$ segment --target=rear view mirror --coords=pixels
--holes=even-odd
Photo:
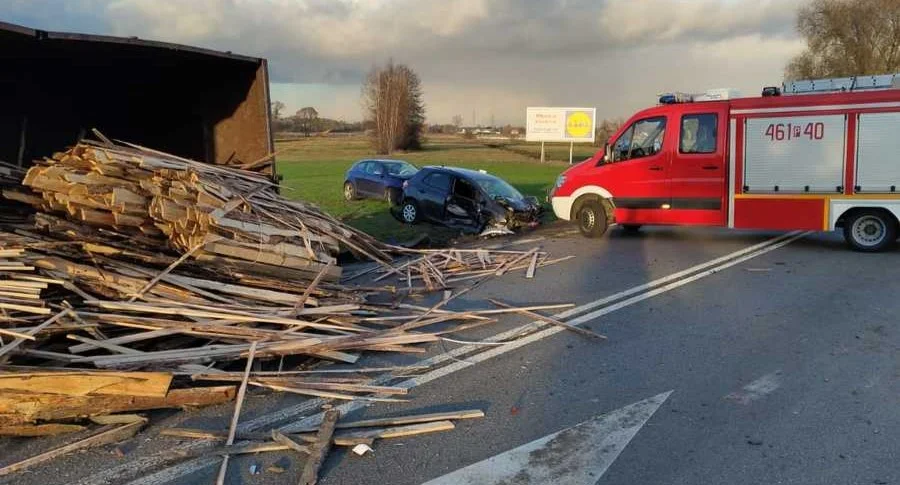
[[[607,142],[604,146],[604,152],[603,161],[605,162],[609,162],[611,158],[610,148],[610,144]]]

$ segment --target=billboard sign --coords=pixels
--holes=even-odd
[[[566,108],[544,107],[528,107],[526,115],[526,141],[555,142],[595,142],[596,108]]]

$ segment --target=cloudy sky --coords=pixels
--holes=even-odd
[[[289,112],[311,104],[324,116],[349,120],[361,119],[360,82],[371,66],[391,58],[414,68],[422,77],[429,122],[446,123],[456,114],[476,123],[523,123],[526,106],[582,106],[598,108],[598,117],[624,116],[654,103],[656,93],[671,90],[699,92],[712,87],[733,87],[754,95],[765,85],[780,84],[785,62],[805,47],[794,31],[796,8],[807,0],[0,0],[0,20],[47,30],[61,30],[129,36],[189,44],[269,58],[273,98],[287,103]]]

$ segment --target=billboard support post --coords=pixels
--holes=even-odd
[[[574,145],[574,141],[573,141],[571,142],[570,142],[569,161],[570,166],[573,162],[573,155]]]
[[[540,162],[543,163],[545,162],[545,142],[542,141],[541,143],[541,147]]]

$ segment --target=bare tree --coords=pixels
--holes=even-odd
[[[296,116],[301,132],[305,133],[307,137],[310,136],[310,133],[315,130],[318,118],[318,112],[312,107],[304,107],[296,112]]]
[[[284,103],[276,100],[270,103],[270,111],[273,119],[277,120],[281,118],[281,113],[286,107]]]
[[[373,146],[379,154],[389,154],[396,150],[412,150],[421,148],[421,134],[425,118],[425,110],[420,80],[417,74],[409,67],[389,61],[384,67],[374,67],[365,80],[362,89],[363,102],[368,119],[373,122]]]
[[[603,146],[616,131],[621,127],[625,120],[622,118],[614,118],[612,119],[603,119],[598,125],[596,129],[595,145],[599,146]]]
[[[457,131],[461,127],[463,122],[463,116],[458,114],[453,116],[452,120],[452,124],[456,127]]]
[[[893,73],[900,70],[900,0],[814,0],[809,4],[801,8],[798,14],[797,29],[807,42],[807,50],[792,59],[786,68],[785,77],[789,80]]]

